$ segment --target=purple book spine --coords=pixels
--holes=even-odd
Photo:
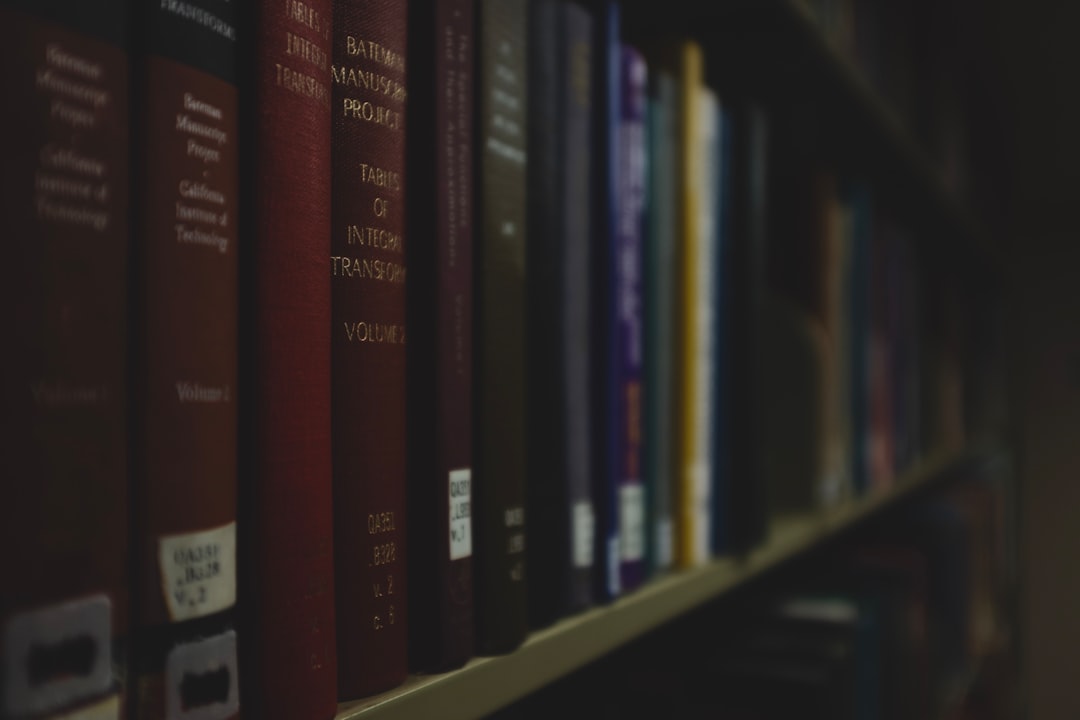
[[[622,48],[620,80],[622,86],[619,122],[617,220],[614,276],[616,332],[617,431],[615,464],[618,484],[618,515],[621,591],[625,592],[639,586],[645,578],[646,539],[646,516],[642,461],[643,306],[642,279],[643,228],[646,190],[646,137],[647,69],[643,56],[633,47]]]

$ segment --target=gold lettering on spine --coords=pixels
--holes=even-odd
[[[378,539],[372,547],[371,559],[368,567],[379,567],[391,565],[397,560],[397,549],[395,540],[386,537]],[[396,532],[395,517],[391,510],[367,514],[367,530],[369,536],[389,535]],[[379,579],[372,583],[372,595],[378,599],[394,595],[394,574],[386,574],[385,580]],[[386,626],[396,624],[396,614],[394,604],[389,604],[385,615],[373,615],[373,629],[379,630]]]
[[[277,86],[295,94],[310,98],[329,108],[331,100],[329,86],[325,73],[329,64],[328,54],[316,43],[303,35],[313,33],[325,40],[329,40],[330,24],[312,8],[299,0],[284,0],[286,18],[297,26],[298,32],[285,30],[282,38],[285,56],[306,67],[302,70],[278,62],[274,63],[274,79]]]
[[[104,233],[112,226],[113,190],[110,167],[104,158],[84,155],[82,151],[49,143],[39,151],[39,162],[33,177],[33,207],[40,222],[71,228],[91,229],[98,233]],[[48,107],[50,117],[74,133],[95,132],[101,127],[115,101],[107,84],[107,67],[80,54],[60,41],[47,43],[32,74],[37,101]]]

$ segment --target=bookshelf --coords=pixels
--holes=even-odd
[[[1002,265],[988,230],[941,174],[903,119],[820,29],[808,4],[800,0],[725,0],[717,3],[671,0],[662,7],[639,0],[625,0],[627,39],[662,33],[696,39],[705,51],[708,78],[761,102],[770,114],[806,118],[806,133],[821,154],[843,171],[863,175],[885,200],[891,213],[909,223],[934,266],[940,265],[972,288],[996,287]],[[767,540],[749,552],[716,558],[695,568],[665,572],[611,603],[590,608],[530,634],[521,647],[503,655],[474,657],[457,671],[410,676],[401,687],[359,700],[335,704],[334,672],[323,672],[325,706],[316,708],[302,699],[291,706],[295,716],[334,715],[335,720],[420,717],[470,718],[483,716],[511,705],[650,634],[664,631],[669,624],[781,568],[805,563],[811,552],[925,493],[941,489],[968,463],[1012,462],[1006,444],[996,437],[986,441],[980,437],[924,455],[885,489],[871,492],[828,511],[773,514],[769,519]],[[247,636],[256,654],[277,652],[291,659],[308,659],[287,642],[278,642],[272,621]],[[245,690],[264,703],[278,701],[271,693],[250,683]],[[300,678],[293,667],[281,677]],[[251,391],[241,377],[242,395]],[[235,640],[228,652],[236,657]],[[251,490],[246,479],[241,491]]]
[[[696,3],[691,0],[675,0],[665,14],[670,32],[699,36],[707,52],[710,73],[732,88],[759,97],[776,112],[800,113],[812,134],[841,163],[867,173],[892,201],[897,211],[935,236],[947,236],[949,241],[936,249],[943,261],[981,272],[1002,268],[1002,258],[983,222],[947,184],[900,115],[872,85],[858,67],[827,37],[804,0],[732,0],[716,3]],[[651,5],[631,2],[627,22],[643,37],[656,31]]]
[[[483,717],[580,668],[627,643],[785,563],[790,562],[891,507],[948,482],[953,471],[971,462],[1005,461],[1005,456],[993,448],[960,450],[941,450],[931,455],[903,477],[889,491],[859,499],[829,512],[785,514],[772,518],[768,541],[745,556],[718,558],[698,568],[668,573],[609,605],[593,608],[532,634],[518,650],[504,656],[475,657],[461,669],[440,674],[411,676],[402,687],[361,700],[341,704],[335,720],[362,720],[436,716],[448,720]]]
[[[809,112],[811,130],[842,165],[866,172],[897,212],[921,231],[925,242],[932,242],[935,260],[969,278],[997,277],[1003,265],[986,229],[960,196],[951,190],[898,114],[824,34],[803,0],[732,0],[718,4],[674,0],[658,21],[653,3],[627,2],[625,7],[628,32],[655,33],[659,29],[698,38],[706,50],[711,73],[744,90],[750,89],[775,112]],[[940,449],[900,476],[890,490],[854,500],[828,512],[783,514],[771,517],[768,542],[743,556],[719,558],[695,569],[669,572],[608,605],[593,608],[532,633],[520,648],[506,655],[475,657],[459,670],[439,674],[410,676],[404,685],[372,697],[340,704],[335,720],[357,720],[436,716],[447,719],[480,717],[499,710],[564,677],[624,645],[786,563],[796,562],[807,553],[888,509],[947,483],[954,470],[972,462],[1010,462],[1007,450],[996,439],[975,447]],[[727,77],[724,66],[736,68],[736,76]],[[958,699],[966,690],[958,686],[953,693]]]

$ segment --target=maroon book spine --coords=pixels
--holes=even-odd
[[[0,92],[9,106],[0,143],[0,214],[5,224],[5,259],[0,268],[0,319],[5,335],[0,362],[0,538],[8,552],[0,597],[0,718],[43,718],[80,709],[121,717],[127,623],[128,493],[126,425],[129,105],[125,4],[123,2],[0,3],[0,24],[9,35],[0,46]]]
[[[254,64],[253,224],[253,370],[256,375],[250,409],[253,424],[251,497],[254,529],[251,545],[254,579],[247,606],[256,614],[245,654],[255,665],[250,692],[256,706],[250,717],[287,720],[314,720],[333,717],[337,708],[330,418],[330,185],[331,91],[330,87],[331,7],[329,0],[267,0],[256,5]]]
[[[414,671],[431,672],[459,667],[473,655],[472,464],[472,160],[473,156],[472,127],[474,38],[472,0],[411,0],[408,139],[409,211],[407,215],[409,271],[408,310],[410,337],[408,348],[409,596],[409,665]]]
[[[136,303],[133,427],[133,541],[136,563],[132,675],[135,718],[173,717],[183,708],[195,708],[219,718],[236,718],[239,708],[237,641],[231,610],[236,604],[237,416],[237,321],[238,113],[233,6],[228,0],[199,0],[213,23],[195,21],[174,5],[139,6],[134,57],[136,124],[133,132],[139,151],[133,193],[137,214],[133,246]]]
[[[339,697],[344,700],[365,696],[401,683],[407,675],[405,465],[406,270],[404,253],[406,4],[404,0],[334,0],[334,33],[332,63],[332,229],[329,274],[332,279],[332,411]]]

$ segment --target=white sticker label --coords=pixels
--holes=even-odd
[[[451,561],[469,557],[472,553],[471,508],[471,468],[463,468],[450,471],[449,476],[449,553]]]
[[[88,598],[47,607],[16,615],[9,619],[4,630],[3,647],[4,659],[5,715],[29,715],[51,711],[107,693],[112,683],[111,630],[111,603],[106,595],[96,595]]]
[[[710,466],[706,463],[700,462],[694,464],[691,468],[691,478],[693,485],[693,506],[692,510],[694,526],[692,532],[693,545],[691,563],[700,564],[707,562],[711,555],[711,522],[712,518],[711,501]]]
[[[669,568],[672,564],[674,560],[673,556],[674,548],[674,532],[672,520],[668,517],[664,517],[657,520],[655,528],[656,558],[657,566],[661,568]]]
[[[204,616],[232,607],[236,599],[236,522],[218,528],[187,534],[161,537],[159,543],[159,563],[161,574],[162,589],[171,620],[175,622]]]
[[[179,645],[171,650],[166,660],[165,676],[166,686],[166,720],[223,720],[237,713],[239,705],[236,632],[229,631],[220,635],[195,642]]]
[[[608,589],[609,594],[613,597],[619,595],[621,588],[621,570],[619,558],[620,548],[619,537],[617,535],[608,539],[607,546],[607,567]]]
[[[573,549],[573,567],[578,568],[589,568],[593,566],[595,519],[591,502],[587,501],[579,501],[573,505],[572,513]]]
[[[120,699],[118,695],[114,694],[101,701],[72,711],[50,716],[48,720],[120,720]]]
[[[643,560],[645,551],[645,511],[644,488],[640,483],[635,482],[620,486],[619,494],[620,508],[619,521],[621,556],[622,561],[631,562]]]

